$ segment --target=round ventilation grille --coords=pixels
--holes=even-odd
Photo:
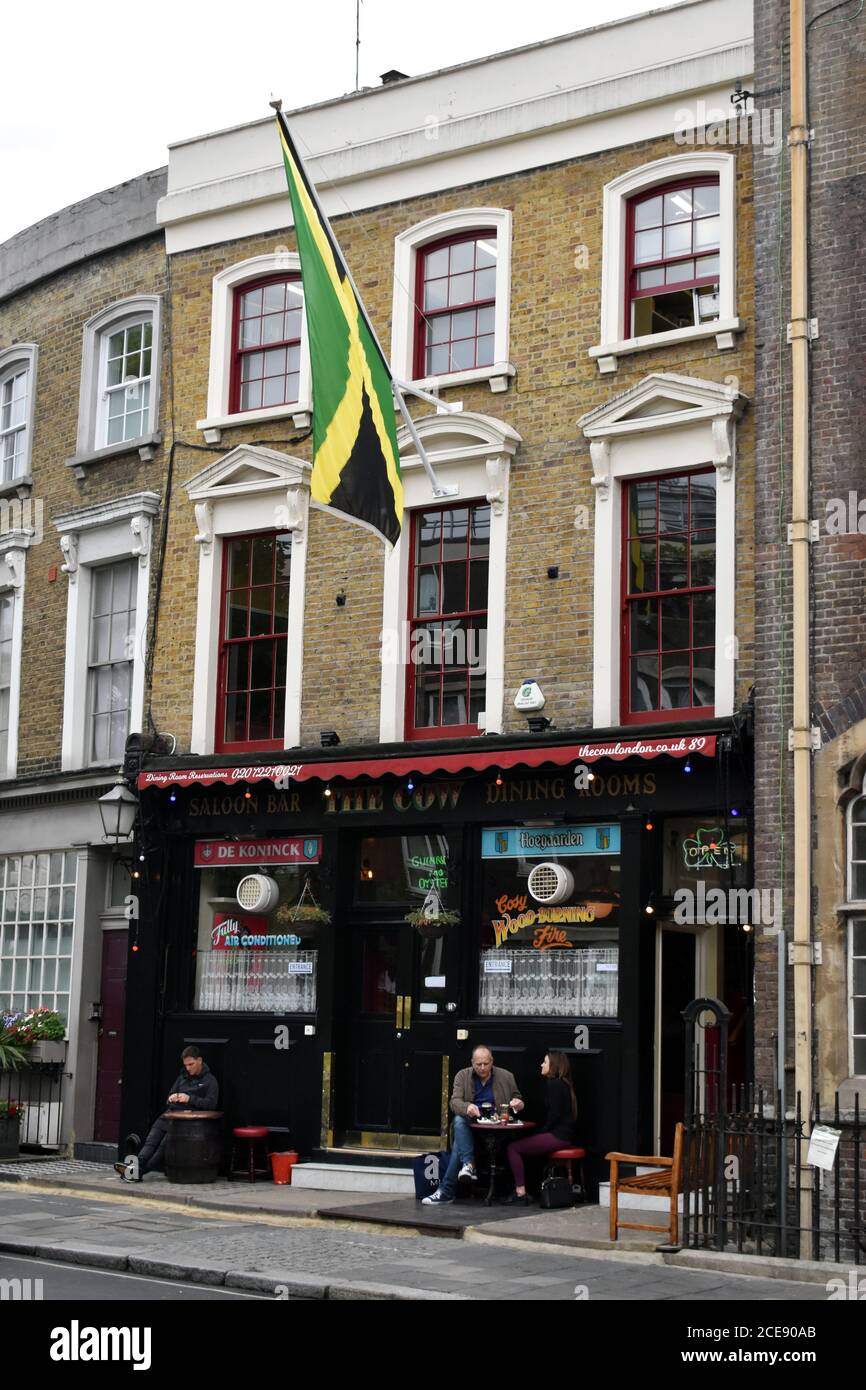
[[[279,897],[279,886],[273,878],[262,874],[253,874],[244,877],[238,885],[236,895],[239,906],[247,911],[262,913],[269,912],[277,904]]]
[[[566,867],[552,862],[544,862],[535,866],[531,871],[528,878],[528,890],[534,901],[545,904],[554,904],[562,902],[571,896],[574,888],[573,874]]]

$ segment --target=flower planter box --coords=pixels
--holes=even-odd
[[[63,1063],[66,1057],[67,1043],[63,1041],[55,1041],[41,1040],[33,1043],[28,1051],[28,1062],[33,1063]]]
[[[20,1157],[19,1143],[20,1131],[20,1123],[19,1116],[10,1117],[0,1117],[0,1160],[16,1159]]]

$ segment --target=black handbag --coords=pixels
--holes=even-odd
[[[546,1178],[541,1182],[540,1207],[547,1210],[573,1206],[574,1200],[572,1189],[567,1177],[560,1175]]]

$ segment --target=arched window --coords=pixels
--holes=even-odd
[[[423,381],[439,387],[487,380],[492,391],[504,392],[516,371],[509,361],[510,270],[511,266],[511,213],[503,209],[473,208],[439,214],[401,232],[395,240],[394,289],[392,319],[391,364],[397,380]]]
[[[224,429],[236,424],[249,423],[251,417],[260,420],[289,417],[297,429],[309,427],[311,406],[311,381],[299,256],[282,248],[226,267],[214,277],[212,291],[211,344],[206,417],[196,422],[208,443],[219,443]]]
[[[29,475],[33,417],[34,383],[37,348],[32,344],[18,344],[0,353],[0,485],[12,482]]]
[[[719,319],[720,236],[719,181],[714,176],[657,187],[630,200],[627,229],[627,262],[624,337],[629,338],[692,327]]]
[[[154,444],[159,443],[158,421],[161,301],[158,295],[141,295],[108,305],[84,324],[84,332],[77,447],[71,464],[97,463],[101,458],[136,449],[144,460],[151,458]]]
[[[621,357],[670,343],[715,337],[718,350],[731,349],[743,326],[736,309],[736,156],[728,151],[696,150],[651,162],[622,174],[605,186],[603,196],[602,270],[600,342],[588,350],[602,373],[616,372]]]

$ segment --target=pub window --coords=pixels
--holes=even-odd
[[[618,851],[619,827],[577,826],[542,831],[519,828],[483,830],[481,941],[479,960],[479,1015],[494,1016],[616,1017],[618,1005],[620,867]],[[557,845],[569,848],[569,853],[557,853]]]
[[[410,572],[410,643],[406,735],[419,739],[477,733],[479,716],[486,704],[486,665],[490,508],[486,502],[466,506],[426,509],[413,514]]]
[[[688,818],[666,819],[663,834],[663,894],[668,897],[683,889],[695,889],[699,879],[703,884],[705,891],[715,888],[744,888],[749,879],[748,821],[741,815],[725,818],[709,812],[704,815],[696,814]]]
[[[447,911],[456,910],[459,904],[459,837],[436,833],[418,833],[414,834],[368,837],[361,840],[359,864],[355,884],[355,900],[358,905],[401,904],[410,911],[423,908],[426,902],[429,910],[439,905]]]
[[[201,1011],[310,1014],[316,1010],[319,933],[330,917],[321,904],[320,881],[315,863],[269,866],[200,868],[198,927],[196,936],[194,1008]],[[241,890],[243,901],[255,903],[255,908],[241,907],[237,893],[244,880],[254,879]]]
[[[639,722],[683,718],[713,711],[715,696],[716,474],[711,471],[638,481],[624,487],[624,592],[622,610],[623,722]]]
[[[255,750],[275,750],[284,748],[289,593],[292,535],[266,533],[226,538],[224,552],[217,711],[216,751]]]
[[[355,968],[359,977],[363,1012],[371,1014],[392,1013],[402,990],[412,999],[415,1016],[444,1014],[448,998],[458,989],[460,942],[467,929],[460,917],[460,834],[418,831],[407,835],[366,836],[358,844],[354,895],[356,908],[366,908],[359,920],[368,923],[359,934]],[[401,942],[411,938],[411,975],[401,974]],[[418,788],[418,804],[437,794],[430,788]]]

